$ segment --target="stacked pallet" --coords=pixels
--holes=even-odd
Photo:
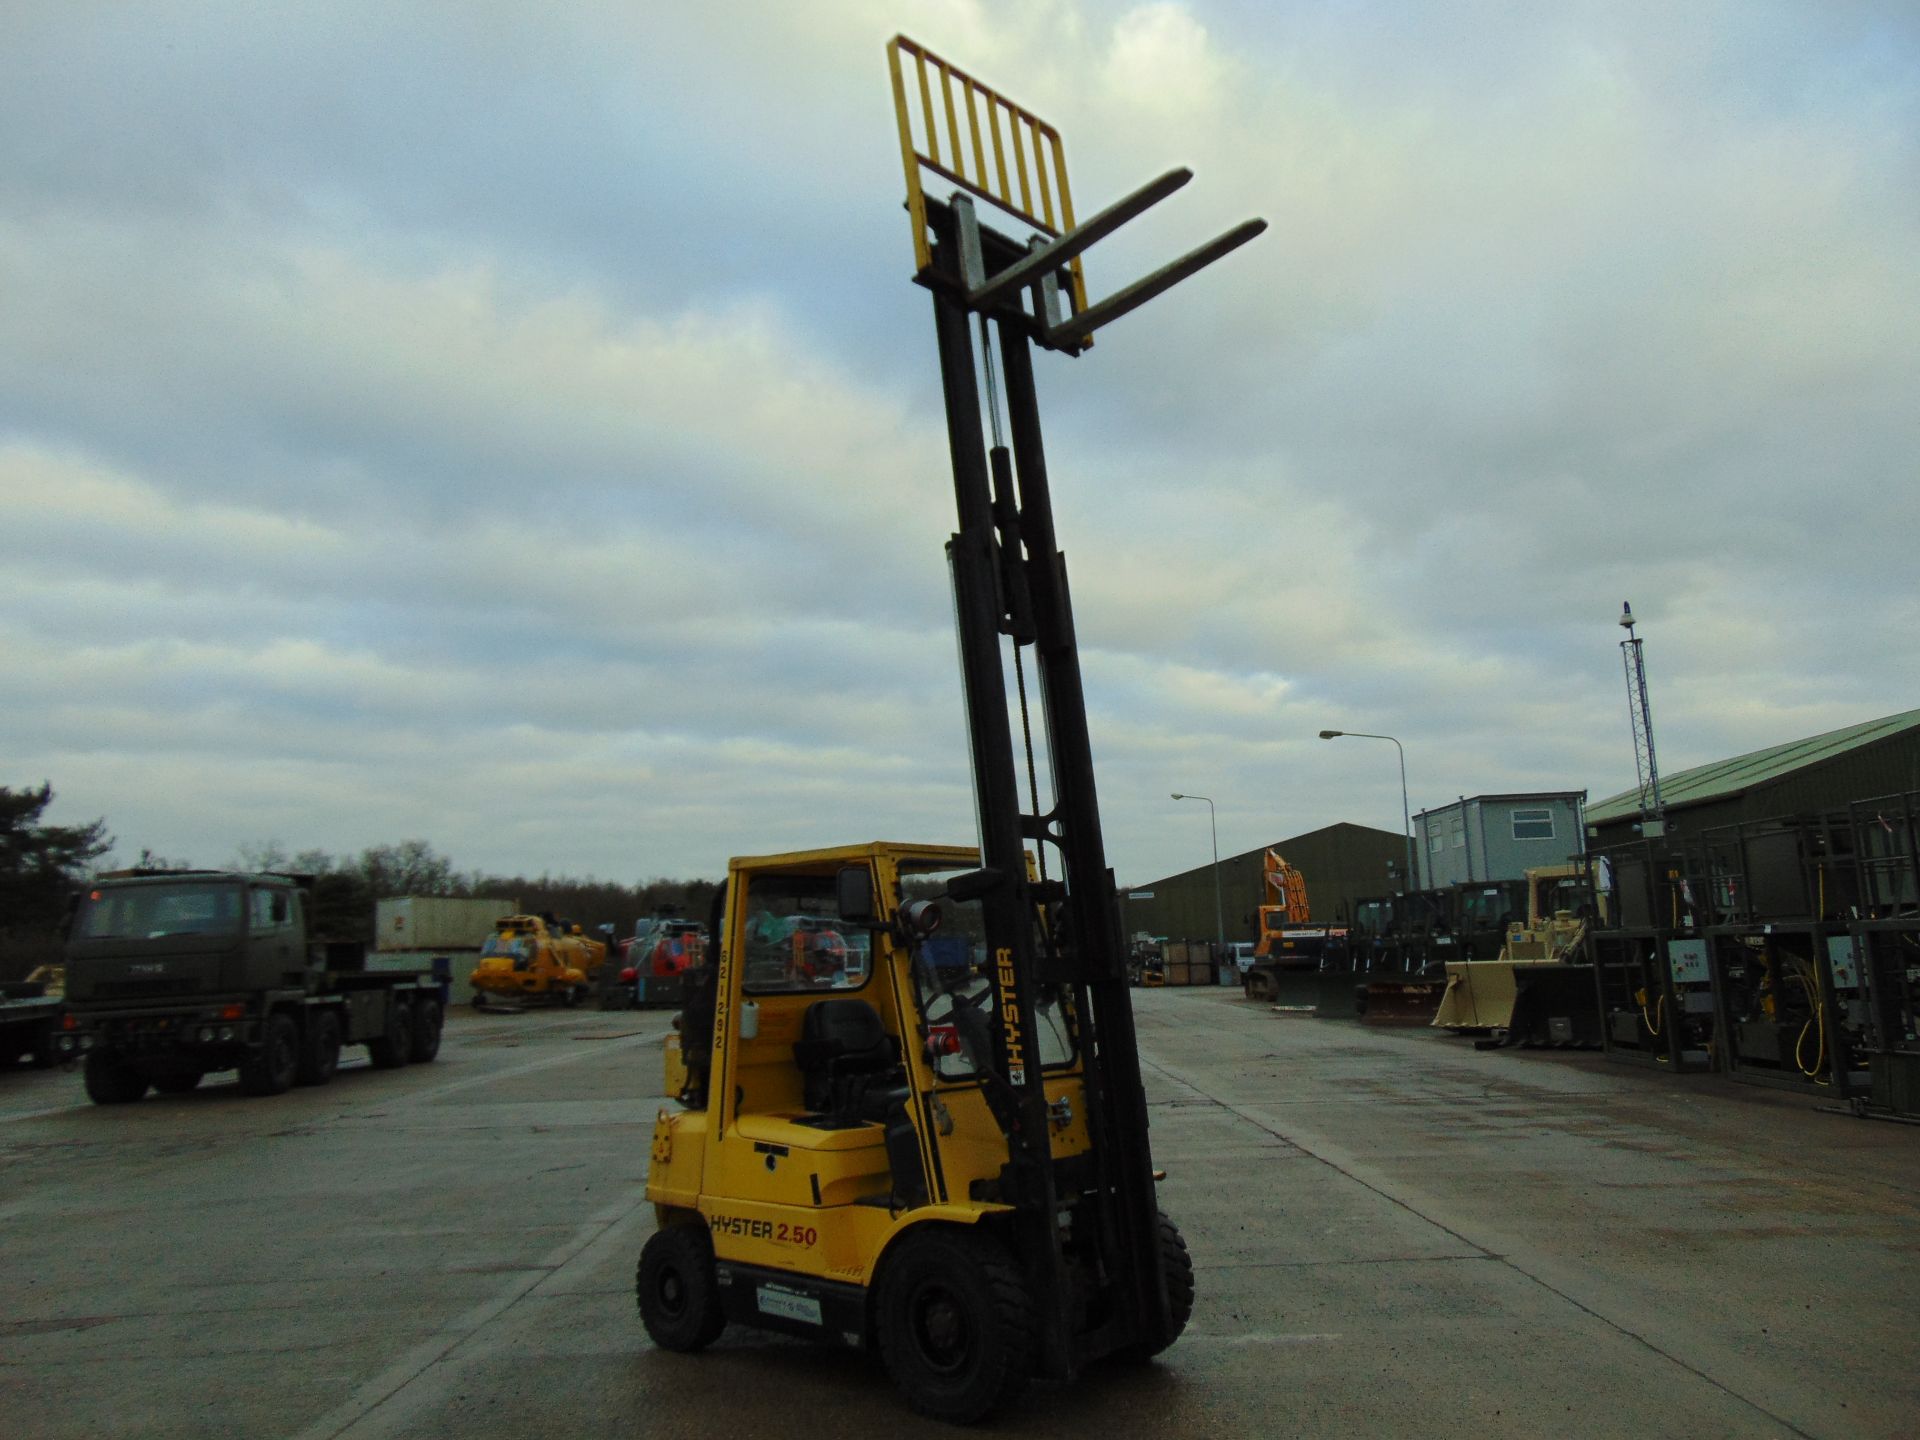
[[[1162,970],[1165,986],[1205,986],[1217,983],[1216,967],[1212,958],[1212,947],[1206,941],[1164,941],[1161,946]]]

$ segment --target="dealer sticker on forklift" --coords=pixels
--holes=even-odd
[[[779,1287],[763,1285],[757,1291],[757,1307],[762,1313],[818,1326],[822,1324],[822,1309],[820,1301],[816,1298]]]

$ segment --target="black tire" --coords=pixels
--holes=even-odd
[[[156,1093],[166,1095],[179,1095],[189,1093],[201,1083],[204,1071],[186,1071],[156,1075],[151,1082]]]
[[[1170,1326],[1168,1333],[1155,1342],[1139,1342],[1120,1351],[1120,1359],[1132,1362],[1142,1362],[1153,1358],[1168,1349],[1182,1334],[1191,1316],[1195,1295],[1195,1284],[1192,1260],[1184,1240],[1174,1222],[1163,1212],[1157,1212],[1158,1248],[1168,1295]]]
[[[413,1008],[404,1001],[396,1000],[390,1009],[388,1028],[385,1034],[368,1040],[367,1047],[374,1068],[391,1069],[404,1067],[412,1059],[413,1029]]]
[[[476,991],[472,997],[471,1004],[476,1011],[485,1011],[488,1007],[484,992]]]
[[[282,1094],[292,1086],[299,1066],[299,1035],[294,1020],[285,1013],[274,1013],[267,1018],[261,1044],[239,1067],[239,1082],[243,1093],[252,1096],[268,1096]]]
[[[438,999],[424,996],[416,1002],[413,1022],[412,1063],[431,1063],[440,1051],[444,1019],[443,1007]]]
[[[149,1084],[147,1076],[134,1065],[108,1052],[96,1050],[88,1054],[84,1070],[84,1081],[87,1094],[94,1103],[103,1105],[135,1103],[145,1095]]]
[[[636,1298],[640,1316],[650,1338],[662,1349],[686,1353],[696,1352],[711,1344],[721,1334],[726,1322],[721,1304],[711,1238],[703,1223],[678,1223],[655,1233],[644,1245],[636,1270]]]
[[[880,1277],[875,1316],[882,1357],[891,1377],[915,1412],[943,1421],[964,1424],[982,1419],[1011,1398],[1029,1377],[1038,1328],[1032,1301],[1022,1273],[1005,1247],[988,1235],[939,1228],[902,1238]]]
[[[303,1086],[318,1086],[328,1084],[338,1070],[342,1043],[340,1016],[331,1009],[318,1008],[309,1012],[306,1032],[295,1082]]]

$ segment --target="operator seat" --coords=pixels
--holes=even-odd
[[[794,1045],[795,1061],[803,1073],[803,1098],[809,1112],[849,1120],[884,1121],[891,1106],[904,1098],[898,1044],[887,1034],[876,1010],[863,999],[849,997],[818,1000],[805,1011],[801,1039]]]

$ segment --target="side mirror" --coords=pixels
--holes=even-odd
[[[841,921],[853,924],[872,924],[876,916],[875,896],[871,869],[864,865],[843,866],[836,874],[836,887],[838,916]]]

